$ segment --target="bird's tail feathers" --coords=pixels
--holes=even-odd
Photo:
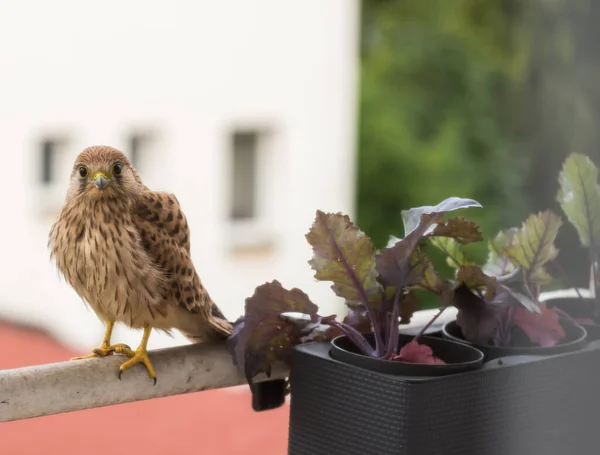
[[[199,324],[198,329],[193,331],[189,330],[181,330],[181,332],[187,339],[193,343],[198,343],[208,341],[225,340],[233,333],[233,325],[225,317],[216,304],[212,303],[211,306],[211,311],[208,317],[204,316],[201,324]]]

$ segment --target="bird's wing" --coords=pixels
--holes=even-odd
[[[143,247],[153,261],[165,274],[169,283],[170,300],[191,313],[203,316],[211,327],[217,332],[227,337],[231,332],[231,326],[225,319],[203,286],[191,260],[190,249],[190,233],[187,220],[176,197],[172,194],[147,190],[140,197],[134,211],[134,222],[140,235]]]

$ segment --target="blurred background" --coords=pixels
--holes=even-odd
[[[317,209],[347,213],[382,248],[390,235],[403,236],[400,210],[421,205],[434,205],[448,196],[473,197],[485,207],[465,213],[479,223],[486,237],[522,222],[528,213],[549,208],[561,212],[555,200],[560,163],[570,151],[586,153],[598,164],[598,122],[600,115],[600,53],[596,49],[600,4],[591,0],[337,0],[106,1],[99,4],[70,0],[0,0],[0,155],[2,159],[0,245],[0,369],[61,361],[97,346],[105,328],[57,273],[46,246],[48,232],[64,201],[71,165],[83,147],[102,144],[117,147],[129,156],[150,188],[175,192],[188,218],[192,234],[192,258],[205,286],[228,318],[236,319],[256,286],[273,279],[304,289],[326,314],[344,311],[326,283],[316,283],[307,263],[312,253],[304,238]],[[240,387],[4,424],[0,425],[1,454],[68,454],[193,452],[207,454],[286,454],[287,407],[261,414],[251,412],[248,388]],[[566,285],[586,285],[587,266],[574,229],[565,226],[557,243],[567,267]],[[181,336],[151,335],[150,349],[187,343]],[[136,347],[142,334],[117,326],[113,339]],[[485,243],[469,249],[475,260],[486,258]],[[127,429],[127,434],[110,434],[114,426]],[[424,308],[438,303],[423,299]],[[431,252],[440,268],[444,261]]]

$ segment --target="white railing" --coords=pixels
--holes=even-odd
[[[5,370],[0,370],[0,422],[6,422],[131,402],[246,384],[245,376],[232,363],[231,357],[223,345],[204,344],[183,346],[151,351],[150,356],[156,371],[158,381],[155,386],[143,366],[136,366],[123,373],[122,380],[118,379],[119,366],[126,358],[120,355]],[[273,372],[271,378],[284,378],[288,374],[282,367]],[[260,376],[257,381],[266,380]]]
[[[158,380],[156,386],[148,376],[144,367],[136,366],[128,370],[118,379],[119,366],[126,358],[118,355],[103,358],[72,361],[6,370],[0,370],[0,422],[6,422],[131,402],[246,384],[246,379],[239,369],[232,364],[231,357],[224,345],[197,344],[150,351],[150,357],[155,368]],[[409,325],[403,325],[402,329],[424,326],[438,310],[426,310],[416,312]],[[541,300],[563,297],[573,297],[577,295],[574,289],[543,293]],[[456,308],[448,308],[438,320],[438,324],[454,319],[456,315]],[[275,368],[271,378],[285,378],[289,374],[284,367]],[[268,379],[263,375],[254,379],[258,382]],[[589,291],[582,289],[584,296],[589,298]]]

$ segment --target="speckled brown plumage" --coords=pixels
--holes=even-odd
[[[136,170],[122,153],[111,147],[97,146],[85,149],[75,160],[64,206],[50,232],[49,248],[59,270],[66,280],[112,331],[112,323],[120,322],[137,329],[179,330],[189,339],[196,342],[229,336],[232,329],[203,287],[190,257],[190,232],[187,220],[176,197],[172,194],[152,191],[145,186]],[[134,353],[124,348],[111,350],[105,347],[94,351],[98,355],[112,351],[121,352],[133,357]],[[86,168],[86,177],[82,176],[82,168]]]

